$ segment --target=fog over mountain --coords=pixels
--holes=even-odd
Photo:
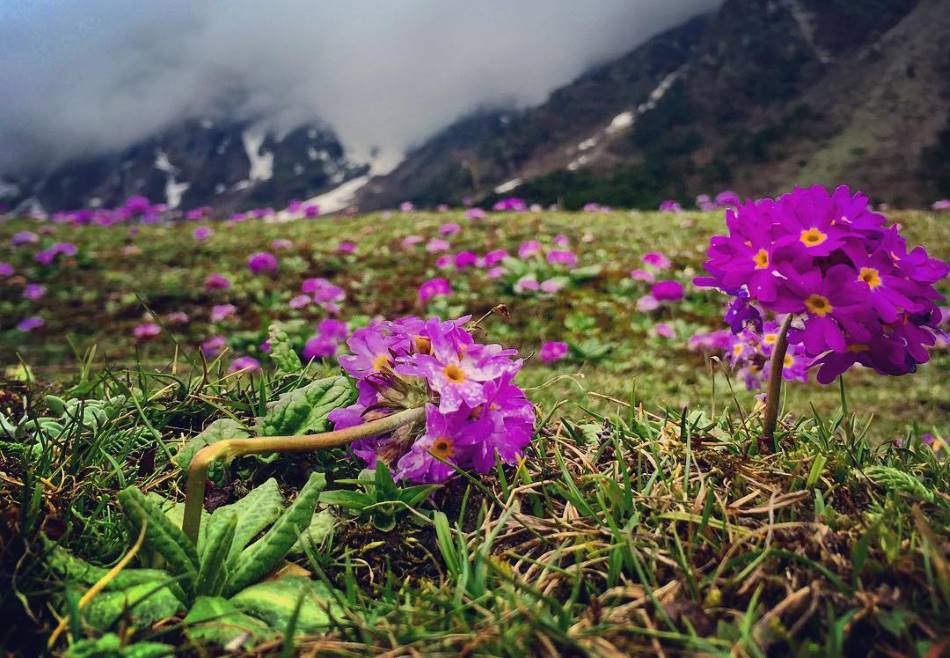
[[[90,0],[72,5],[46,1],[0,0],[0,85],[4,99],[0,107],[0,174],[48,169],[71,158],[120,149],[183,120],[225,115],[234,119],[264,117],[285,130],[317,117],[331,124],[349,150],[364,152],[375,146],[397,154],[479,105],[540,103],[548,92],[598,63],[626,51],[653,34],[720,4],[717,0],[507,0],[421,0],[338,2],[220,0],[203,2],[168,0],[158,3],[129,3],[118,0]]]

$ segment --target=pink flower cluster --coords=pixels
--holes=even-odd
[[[381,321],[353,333],[346,343],[351,352],[338,358],[343,369],[357,380],[359,397],[355,405],[332,412],[330,418],[339,430],[410,407],[426,406],[425,427],[405,427],[388,435],[353,443],[352,450],[372,468],[380,459],[394,471],[395,478],[415,482],[442,482],[459,469],[473,468],[482,474],[490,471],[498,459],[507,464],[515,464],[532,438],[535,415],[533,406],[513,380],[523,364],[514,351],[492,344],[479,344],[464,327],[468,317],[450,321],[409,317],[394,321]]]

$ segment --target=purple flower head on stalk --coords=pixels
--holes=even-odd
[[[8,262],[0,261],[0,277],[10,277],[14,275],[15,271],[14,267]]]
[[[562,234],[558,234],[552,239],[552,243],[558,247],[563,249],[567,249],[570,244],[570,239],[566,235]]]
[[[206,358],[213,358],[222,352],[227,345],[227,339],[221,335],[214,335],[202,342],[200,349]]]
[[[316,359],[329,358],[335,355],[339,347],[339,343],[324,335],[317,335],[307,340],[303,349],[302,354],[304,361],[308,361]]]
[[[414,211],[415,207],[413,203],[409,201],[405,201],[400,204],[399,208],[400,212],[409,213]]]
[[[464,213],[464,217],[469,220],[477,220],[485,218],[487,214],[483,209],[479,208],[468,208]]]
[[[950,210],[950,199],[942,199],[934,202],[931,206],[933,210],[940,211],[946,211]]]
[[[10,244],[15,247],[21,245],[35,243],[39,241],[39,236],[35,233],[31,231],[21,231],[14,234],[10,240]]]
[[[669,268],[671,264],[670,260],[662,252],[656,251],[645,253],[641,260],[643,263],[657,270],[664,270]]]
[[[190,323],[190,318],[187,313],[180,311],[176,311],[170,313],[165,316],[166,323],[172,325],[181,325]]]
[[[34,261],[44,265],[49,265],[53,263],[59,255],[70,257],[76,255],[77,249],[75,245],[71,243],[67,243],[57,242],[47,249],[37,252],[34,256]]]
[[[18,331],[28,333],[45,326],[46,322],[41,316],[32,316],[24,319],[19,322],[16,327]]]
[[[554,279],[548,279],[540,283],[539,289],[543,292],[549,294],[555,294],[564,288],[564,281],[560,279]]]
[[[653,328],[654,333],[658,336],[664,338],[670,339],[675,337],[675,331],[672,326],[666,323],[657,323]]]
[[[649,312],[657,309],[660,305],[659,301],[652,295],[644,295],[637,300],[636,305],[636,309],[640,312]]]
[[[337,251],[342,254],[351,254],[355,252],[357,247],[356,242],[349,240],[345,240],[340,242],[337,248]]]
[[[209,291],[227,289],[231,286],[229,279],[220,273],[211,273],[204,278],[204,288]]]
[[[505,259],[509,257],[508,251],[504,249],[496,249],[486,253],[483,262],[483,267],[490,268],[495,266],[502,262]]]
[[[272,253],[260,251],[253,254],[249,257],[247,262],[249,270],[254,274],[275,273],[279,267],[277,258]]]
[[[883,374],[898,375],[912,372],[929,358],[927,348],[935,344],[941,316],[936,305],[942,298],[933,286],[950,271],[947,263],[930,257],[923,247],[909,249],[897,226],[885,227],[885,217],[871,208],[866,197],[843,186],[830,191],[820,186],[797,189],[774,200],[768,199],[737,204],[725,214],[729,234],[712,237],[705,266],[711,276],[695,280],[698,285],[717,287],[735,298],[726,317],[734,332],[762,327],[762,317],[791,314],[795,317],[789,336],[793,358],[806,357],[819,368],[817,380],[827,384],[857,363]]]
[[[426,281],[419,287],[418,294],[419,300],[424,304],[435,297],[442,296],[449,296],[454,293],[448,280],[443,277],[436,277]]]
[[[539,360],[543,363],[549,363],[566,358],[568,351],[568,346],[566,342],[549,341],[544,343],[538,353]]]
[[[487,474],[499,460],[507,464],[515,464],[532,438],[535,414],[533,407],[512,379],[523,363],[510,351],[496,345],[479,344],[464,327],[467,318],[451,321],[410,317],[393,322],[384,320],[354,332],[347,342],[350,353],[338,357],[342,368],[357,379],[358,401],[349,407],[333,411],[329,418],[339,430],[410,407],[426,406],[425,422],[403,427],[388,435],[353,443],[352,451],[372,468],[380,459],[390,467],[397,479],[420,483],[445,481],[459,469],[472,469]]]
[[[683,285],[674,280],[662,280],[655,283],[651,288],[651,295],[658,301],[677,301],[683,298],[684,292]]]
[[[35,301],[40,299],[46,295],[47,289],[44,285],[35,283],[29,283],[25,285],[23,292],[23,297],[32,301]]]
[[[493,206],[493,211],[498,212],[522,212],[527,210],[527,204],[523,199],[515,197],[508,197],[497,201]]]
[[[293,309],[298,309],[303,308],[314,302],[311,297],[302,293],[301,295],[297,295],[290,299],[288,305]]]
[[[321,321],[317,326],[317,331],[318,335],[324,336],[331,340],[338,342],[342,342],[348,335],[348,330],[346,322],[338,320],[332,318],[328,318]]]
[[[550,250],[547,255],[547,262],[552,265],[563,265],[569,268],[574,268],[577,264],[577,256],[572,251],[564,250]]]
[[[425,249],[428,253],[436,253],[446,251],[450,248],[450,243],[442,238],[433,238],[427,242]]]
[[[682,209],[681,205],[675,200],[668,199],[664,201],[660,204],[659,209],[662,212],[682,213]]]
[[[440,235],[452,235],[459,232],[461,229],[460,225],[456,223],[447,223],[440,226],[439,231]]]
[[[537,255],[541,254],[542,246],[538,240],[530,240],[524,242],[519,246],[518,253],[519,259],[525,260]]]
[[[158,336],[161,332],[161,327],[155,323],[150,322],[140,324],[134,327],[133,334],[136,339],[140,341],[147,340]]]
[[[304,217],[308,218],[317,218],[320,214],[320,209],[319,205],[315,204],[308,204],[303,207],[303,213]]]
[[[641,281],[649,283],[653,283],[655,281],[655,277],[654,273],[648,270],[640,269],[635,269],[629,272],[630,278],[634,280]]]
[[[211,322],[219,322],[234,316],[237,310],[236,306],[232,304],[222,304],[218,305],[214,305],[211,310],[210,317]]]
[[[418,244],[424,241],[424,237],[417,235],[408,235],[401,240],[400,244],[402,248],[408,250],[414,247]]]
[[[260,371],[260,362],[256,359],[250,356],[242,356],[233,360],[228,369],[229,373],[241,372],[244,373],[250,373]]]
[[[203,241],[211,237],[214,233],[213,229],[209,227],[205,226],[199,226],[194,229],[192,233],[194,240],[199,241]]]
[[[293,248],[293,242],[287,239],[274,239],[270,244],[271,248],[276,251],[284,250],[288,250]]]
[[[474,266],[478,261],[478,256],[474,252],[468,251],[462,251],[455,255],[454,260],[455,268],[459,270]]]

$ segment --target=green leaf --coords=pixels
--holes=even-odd
[[[228,558],[233,542],[238,520],[234,512],[226,514],[225,521],[217,523],[209,532],[201,557],[195,589],[196,595],[216,595],[221,592],[227,580],[228,570]]]
[[[234,570],[226,590],[230,594],[239,591],[275,570],[296,542],[303,531],[311,523],[320,490],[325,486],[326,480],[322,473],[311,473],[310,477],[293,503],[264,535],[237,558]]]
[[[241,647],[247,649],[265,640],[276,636],[276,632],[264,622],[240,611],[236,605],[229,600],[219,597],[200,596],[196,600],[184,620],[187,635],[194,641],[209,642],[222,646],[230,645],[240,639]]]
[[[209,532],[218,525],[225,522],[231,514],[238,519],[228,559],[232,563],[252,539],[277,520],[284,508],[284,502],[274,478],[270,478],[236,502],[219,508],[213,512],[206,526]],[[199,541],[199,551],[204,547]]]
[[[124,615],[130,616],[134,624],[139,627],[145,627],[159,620],[173,615],[184,609],[184,605],[170,590],[159,583],[147,582],[129,588],[123,591],[106,591],[98,593],[82,610],[82,616],[86,623],[99,630],[107,630]]]
[[[319,502],[330,505],[339,506],[359,512],[368,507],[376,502],[375,498],[367,494],[346,490],[335,490],[321,493],[319,498]]]
[[[183,470],[187,470],[194,456],[200,449],[226,439],[237,438],[245,438],[251,435],[240,422],[230,418],[221,418],[211,423],[199,434],[185,442],[174,457],[174,462]]]
[[[170,645],[154,642],[138,642],[123,647],[119,636],[114,633],[108,633],[98,638],[81,640],[72,644],[65,654],[66,658],[160,658],[174,655],[174,648]]]
[[[276,366],[276,375],[293,374],[299,372],[302,367],[301,360],[293,348],[289,335],[279,323],[272,323],[269,328],[268,342],[270,346],[269,356]]]
[[[865,468],[864,472],[871,481],[878,485],[890,490],[902,493],[911,497],[930,503],[934,502],[934,493],[913,475],[896,468],[880,465],[873,465]]]
[[[327,627],[330,620],[328,610],[334,614],[339,614],[339,609],[331,593],[323,583],[298,576],[290,576],[260,583],[247,588],[230,599],[238,608],[265,621],[272,627],[282,632],[286,630],[288,623],[301,596],[303,597],[296,623],[296,631],[303,634],[316,632]]]
[[[108,568],[94,565],[73,555],[59,545],[54,545],[49,539],[43,542],[47,547],[46,564],[57,576],[66,581],[71,581],[86,586],[91,586],[103,578],[109,572]],[[173,589],[177,588],[172,584],[173,578],[168,572],[159,569],[125,568],[105,585],[104,591],[117,591],[148,582],[159,584],[168,583]]]
[[[331,512],[327,510],[322,510],[314,514],[309,525],[301,534],[298,540],[291,549],[291,553],[298,554],[304,554],[308,551],[315,552],[331,534],[335,525],[337,520],[335,515]]]
[[[118,498],[134,536],[145,525],[145,544],[164,558],[171,574],[183,576],[181,583],[187,594],[192,592],[198,569],[198,555],[195,547],[181,529],[165,516],[155,503],[145,497],[140,490],[133,486],[125,489],[119,493]]]
[[[264,436],[289,436],[323,432],[331,428],[327,416],[331,411],[349,404],[355,399],[356,392],[348,377],[338,376],[317,380],[305,386],[283,394],[274,402],[268,404],[266,413],[259,421],[260,433]]]

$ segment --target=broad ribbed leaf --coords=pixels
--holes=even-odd
[[[185,442],[174,457],[174,462],[183,470],[187,470],[195,454],[204,447],[226,439],[250,437],[248,430],[239,422],[230,418],[221,418],[208,425],[202,432]]]
[[[292,553],[305,553],[308,551],[315,552],[332,532],[337,520],[335,515],[327,509],[314,514],[308,527],[301,533],[300,537],[291,550]]]
[[[302,594],[303,598],[295,630],[300,634],[316,632],[327,627],[330,619],[328,610],[338,615],[339,609],[330,591],[322,582],[314,581],[304,577],[294,576],[266,581],[245,589],[230,599],[240,609],[267,622],[271,627],[283,632]]]
[[[356,398],[356,392],[348,377],[338,376],[316,380],[305,386],[283,394],[274,402],[268,404],[265,416],[259,419],[260,433],[265,436],[289,436],[324,432],[331,428],[327,416],[331,411],[350,404]]]
[[[218,525],[225,521],[229,515],[234,515],[238,520],[229,554],[229,561],[233,562],[248,543],[278,519],[284,508],[284,502],[274,478],[270,478],[235,503],[220,507],[212,514],[207,526],[209,532]],[[199,542],[199,549],[203,551],[203,543]]]
[[[325,477],[320,473],[311,473],[309,480],[300,491],[295,501],[260,539],[245,550],[237,559],[226,592],[232,594],[256,582],[276,569],[298,539],[300,535],[311,522],[319,493],[326,483]]]
[[[156,583],[142,583],[121,591],[106,591],[98,593],[82,610],[82,616],[86,623],[99,630],[107,630],[125,614],[130,616],[135,626],[146,627],[159,620],[175,614],[184,608],[182,603],[168,588]]]
[[[224,647],[239,639],[243,648],[248,648],[277,635],[265,622],[241,612],[235,604],[221,597],[202,596],[197,598],[184,620],[187,635],[195,641],[214,643]]]
[[[232,545],[237,524],[237,516],[233,513],[228,513],[224,521],[217,524],[209,530],[204,548],[201,555],[195,590],[196,595],[205,595],[214,596],[221,592],[227,580],[228,570],[228,556]]]
[[[165,516],[155,503],[147,499],[143,493],[135,487],[129,487],[119,493],[118,498],[134,535],[138,534],[144,523],[146,527],[144,543],[166,560],[170,574],[182,576],[181,585],[188,595],[192,592],[198,568],[198,555],[195,547],[181,529]]]

